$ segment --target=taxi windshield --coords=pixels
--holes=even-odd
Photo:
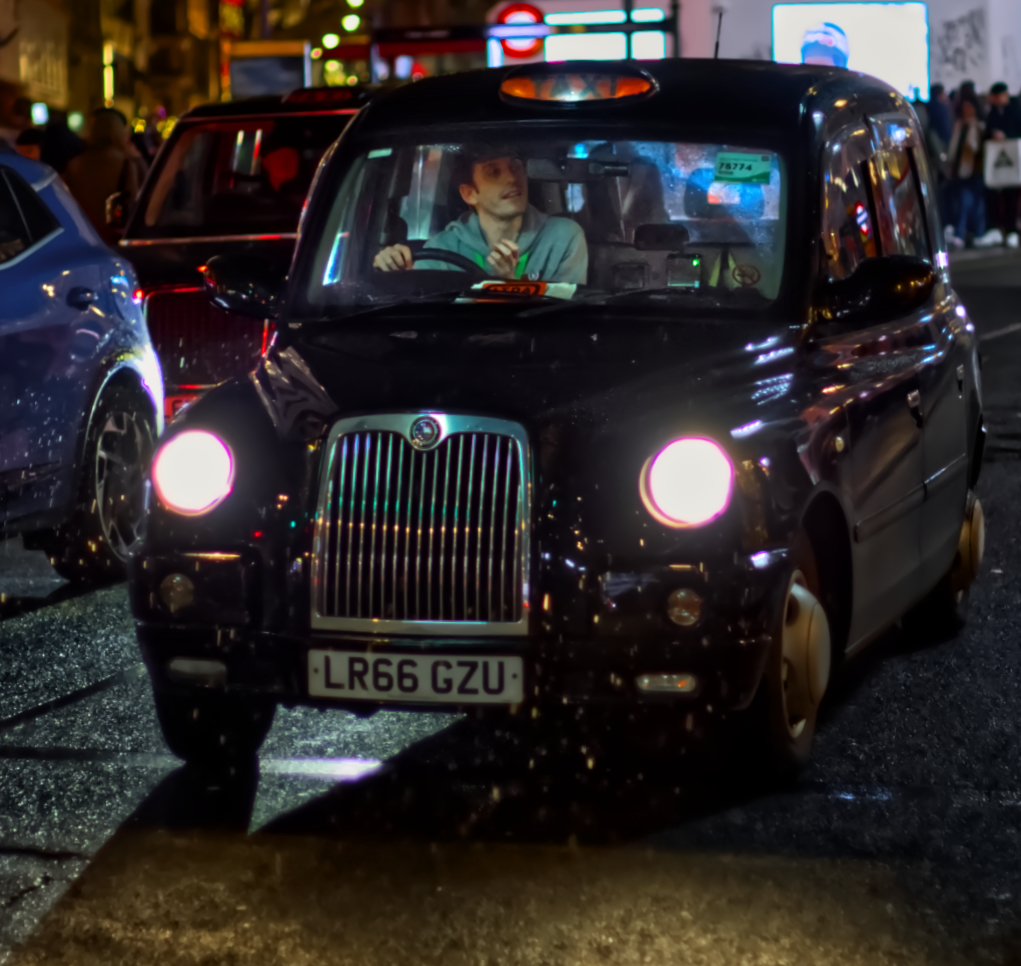
[[[691,296],[692,304],[768,306],[778,297],[784,268],[786,192],[785,166],[779,153],[747,144],[592,138],[545,137],[518,141],[473,140],[366,147],[348,166],[301,276],[298,301],[308,315],[326,316],[340,308],[396,300],[426,300],[437,295],[482,288],[511,295],[573,299],[645,294]]]

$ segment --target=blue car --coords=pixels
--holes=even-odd
[[[58,573],[70,580],[96,582],[118,579],[139,536],[144,518],[145,475],[163,423],[163,387],[160,367],[151,343],[133,269],[126,259],[105,246],[53,169],[4,150],[0,155],[0,520],[0,538],[21,532],[27,548],[45,550]]]

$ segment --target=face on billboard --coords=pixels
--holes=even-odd
[[[778,4],[773,7],[773,58],[778,62],[815,64],[846,68],[875,76],[894,86],[905,96],[929,99],[929,48],[926,4],[917,2],[893,3],[860,3]]]

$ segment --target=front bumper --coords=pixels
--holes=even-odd
[[[782,552],[735,555],[725,568],[663,567],[636,573],[607,573],[598,577],[585,601],[585,616],[562,620],[537,608],[529,636],[517,638],[395,636],[266,628],[262,618],[260,561],[248,554],[186,554],[136,559],[132,583],[132,602],[138,622],[138,642],[156,688],[181,691],[207,686],[245,693],[272,695],[281,703],[348,708],[363,712],[383,707],[462,710],[462,705],[332,701],[310,696],[308,685],[309,649],[332,649],[376,655],[420,655],[521,656],[525,665],[525,705],[563,704],[621,706],[670,703],[726,711],[748,707],[758,687],[785,585],[786,555]],[[680,586],[696,587],[707,602],[703,618],[692,628],[679,628],[666,620],[663,603],[670,591]],[[161,603],[160,586],[170,573],[188,573],[195,586],[195,603],[173,614]],[[693,674],[699,684],[691,694],[655,694],[639,689],[636,678],[650,674]],[[180,659],[217,662],[226,672],[209,681],[183,678],[169,666]]]

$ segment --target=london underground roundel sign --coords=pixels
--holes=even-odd
[[[544,22],[544,14],[540,9],[528,3],[512,3],[502,9],[497,16],[497,22],[501,24],[540,24]],[[501,39],[502,49],[507,57],[515,59],[528,59],[539,55],[543,49],[543,38]]]

